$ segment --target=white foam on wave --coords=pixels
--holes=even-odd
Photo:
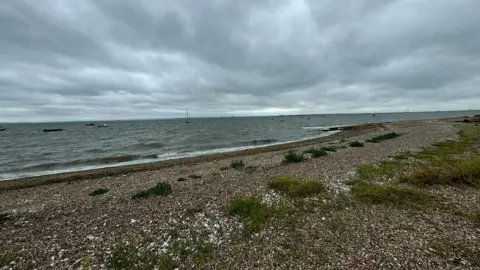
[[[174,152],[158,155],[156,159],[142,159],[112,164],[94,165],[78,167],[74,167],[55,170],[48,170],[36,172],[14,173],[0,174],[0,180],[9,180],[30,177],[48,175],[73,172],[86,171],[95,169],[115,167],[130,165],[151,163],[161,161],[201,156],[213,154],[233,152],[276,145],[279,145],[296,142],[323,137],[329,136],[341,131],[339,129],[334,131],[328,131],[316,136],[307,137],[302,139],[283,142],[279,142],[268,144],[226,148],[221,148],[203,151],[199,151],[179,154],[179,153]]]

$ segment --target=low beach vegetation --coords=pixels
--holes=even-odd
[[[432,196],[424,192],[408,187],[386,186],[373,185],[367,184],[360,184],[351,188],[351,192],[354,198],[359,201],[372,204],[380,204],[398,207],[405,206],[419,209],[424,207],[432,201]]]
[[[434,164],[422,164],[419,169],[401,180],[404,182],[418,186],[439,185],[459,185],[472,186],[480,189],[480,157],[472,157],[470,158],[465,158],[456,160],[438,161]]]
[[[383,141],[393,139],[401,136],[400,134],[393,132],[392,133],[388,133],[383,135],[377,136],[366,141],[369,142],[374,143],[378,143]]]
[[[243,222],[243,226],[244,234],[248,236],[261,230],[264,224],[270,216],[270,211],[268,206],[263,203],[260,198],[254,197],[247,197],[245,198],[238,198],[234,199],[230,202],[229,209],[229,214],[238,217]]]
[[[327,151],[321,149],[317,149],[314,148],[307,150],[303,153],[309,153],[314,158],[323,157],[321,156],[326,156],[328,155]]]
[[[244,164],[243,160],[234,160],[236,161],[232,161],[231,164],[231,168],[236,169],[240,169],[244,167],[245,166],[245,162]]]
[[[286,217],[294,215],[297,212],[292,205],[281,202],[274,204],[266,204],[258,197],[252,196],[250,197],[242,197],[231,200],[228,209],[229,215],[239,218],[243,225],[243,234],[245,237],[249,237],[253,234],[260,232],[268,221],[272,219],[281,220]]]
[[[107,188],[99,188],[93,191],[88,194],[90,196],[97,196],[105,194],[110,190]]]
[[[299,154],[294,151],[289,151],[284,157],[283,161],[282,159],[282,164],[300,163],[301,162],[306,161],[307,159],[303,154]]]
[[[357,141],[356,141],[349,143],[349,146],[352,147],[363,147],[364,145],[364,143]]]
[[[110,255],[107,259],[107,269],[118,270],[122,270],[127,269],[131,270],[152,269],[159,269],[172,270],[177,267],[171,255],[159,253],[157,250],[146,247],[139,248],[138,243],[132,243],[117,245],[112,251]]]
[[[172,193],[172,189],[170,184],[163,182],[159,182],[154,186],[150,188],[143,190],[140,191],[136,193],[132,196],[132,199],[143,199],[148,197],[157,196],[167,196]]]
[[[200,179],[203,177],[201,175],[197,175],[193,174],[188,176],[190,177],[188,178],[195,179]]]
[[[305,181],[301,181],[288,177],[277,178],[272,180],[272,181],[269,185],[270,188],[281,192],[286,194],[291,197],[306,197],[313,196],[325,192],[325,188],[324,184],[318,181],[309,180]]]
[[[384,161],[379,164],[375,165],[367,164],[360,165],[357,170],[357,177],[362,181],[368,182],[376,179],[381,176],[392,177],[396,175],[400,172],[402,168],[401,164],[397,161]]]

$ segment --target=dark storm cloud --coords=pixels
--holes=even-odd
[[[480,37],[478,33],[480,2],[475,0],[407,0],[305,1],[288,0],[276,1],[160,1],[156,0],[128,1],[111,0],[93,1],[59,1],[5,0],[0,5],[0,121],[44,121],[53,120],[182,117],[186,106],[198,116],[300,113],[321,113],[383,111],[468,109],[479,105],[480,98]]]

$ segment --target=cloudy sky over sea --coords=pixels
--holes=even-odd
[[[300,0],[250,1],[194,0],[176,1],[146,0],[137,1],[123,0],[5,0],[0,3],[0,121],[50,121],[157,118],[182,117],[187,106],[193,116],[256,115],[321,113],[447,110],[478,109],[480,102],[480,37],[478,33],[480,0]]]

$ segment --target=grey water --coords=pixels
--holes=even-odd
[[[374,116],[370,114],[342,114],[262,117],[208,118],[192,118],[188,124],[182,119],[123,121],[109,121],[109,127],[98,128],[97,124],[104,124],[99,122],[94,126],[86,126],[87,122],[35,123],[1,124],[7,130],[0,132],[0,180],[13,179],[32,176],[84,170],[112,166],[140,163],[238,150],[288,142],[328,135],[332,133],[322,131],[321,127],[407,120],[432,119],[479,114],[480,111],[450,111],[444,112],[379,113]],[[43,132],[44,129],[64,129],[59,132]]]

